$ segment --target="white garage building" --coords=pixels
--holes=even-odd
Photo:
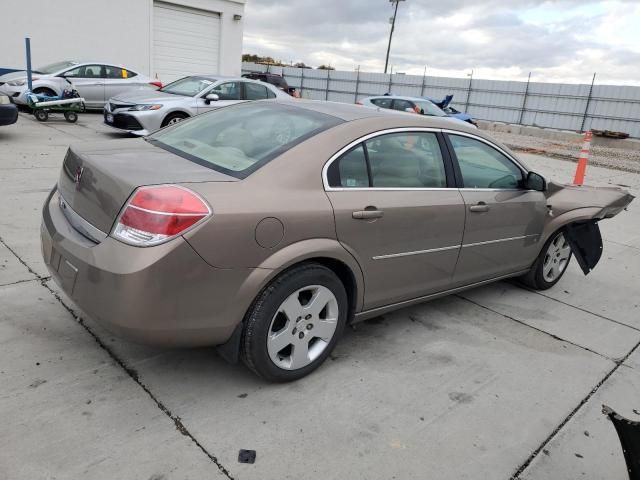
[[[245,0],[55,0],[2,0],[2,11],[13,13],[6,19],[0,32],[0,69],[24,69],[26,65],[24,37],[31,37],[32,66],[44,65],[62,60],[95,61],[121,64],[167,83],[188,74],[206,74],[239,75],[241,68],[242,43]]]

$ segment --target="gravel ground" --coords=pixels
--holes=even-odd
[[[493,131],[488,131],[490,135],[510,148],[517,152],[536,153],[557,158],[575,161],[579,158],[582,140],[577,142],[542,139],[537,137]],[[589,157],[590,164],[636,173],[640,173],[640,151],[630,150],[592,145]]]

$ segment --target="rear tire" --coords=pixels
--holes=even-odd
[[[64,116],[67,122],[72,123],[73,123],[77,122],[78,118],[78,117],[77,113],[68,111],[70,112],[64,112]]]
[[[165,127],[169,125],[173,125],[173,124],[177,123],[189,117],[185,114],[181,113],[173,113],[166,116],[161,125],[161,127]]]
[[[44,110],[35,110],[34,113],[35,118],[39,121],[42,122],[44,122],[48,120],[48,112]]]
[[[563,276],[570,262],[572,254],[571,249],[564,235],[563,230],[559,230],[550,237],[545,244],[530,271],[518,279],[524,284],[536,290],[545,290],[554,286]]]
[[[306,376],[322,364],[334,348],[344,329],[348,313],[348,298],[343,284],[331,270],[319,264],[309,263],[295,267],[277,277],[258,295],[246,316],[241,342],[241,358],[248,368],[258,375],[270,381],[279,382],[293,381]]]

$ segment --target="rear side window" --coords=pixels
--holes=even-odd
[[[436,134],[428,132],[410,132],[384,135],[369,140],[365,142],[370,166],[373,187],[390,188],[446,188],[446,177],[443,159]]]
[[[267,87],[260,85],[252,83],[247,82],[243,85],[245,85],[245,100],[256,100],[265,99],[269,98],[268,91]]]
[[[369,187],[369,178],[364,149],[363,145],[358,145],[343,155],[331,164],[327,172],[328,179],[330,187],[356,188]]]
[[[136,77],[137,73],[123,68],[106,65],[105,68],[105,78],[110,79],[126,79]]]
[[[371,99],[371,103],[381,108],[383,108],[390,109],[391,107],[392,100],[389,98],[379,98],[377,99]]]
[[[299,143],[343,122],[340,118],[293,106],[269,102],[247,102],[228,107],[224,107],[160,130],[146,138],[155,145],[199,164],[238,178],[245,178],[259,168]]]
[[[393,109],[396,110],[401,111],[405,111],[408,109],[412,109],[413,111],[413,107],[414,107],[412,103],[406,100],[401,100],[397,99],[393,101]]]
[[[468,137],[457,135],[448,135],[457,158],[465,188],[515,189],[521,187],[523,182],[523,172],[515,163],[498,151],[485,143]]]

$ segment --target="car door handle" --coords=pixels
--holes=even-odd
[[[469,209],[472,212],[480,213],[489,211],[489,206],[484,202],[478,202],[478,204],[470,206]]]
[[[375,219],[383,217],[384,211],[376,209],[373,206],[373,208],[360,211],[356,211],[352,212],[352,219]]]

